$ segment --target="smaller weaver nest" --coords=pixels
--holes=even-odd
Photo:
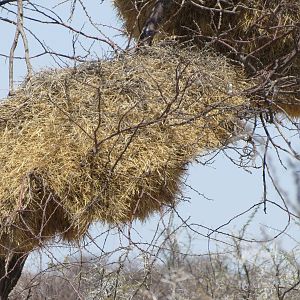
[[[213,47],[220,52],[234,58],[242,59],[247,65],[247,71],[254,72],[251,66],[259,70],[294,49],[299,35],[300,9],[300,1],[280,0],[267,1],[263,0],[245,0],[219,1],[215,0],[193,1],[170,0],[161,25],[159,39],[169,36],[176,36],[179,41],[188,41],[201,47],[208,46]],[[114,0],[115,6],[120,17],[123,21],[128,35],[138,39],[145,23],[149,17],[156,1],[152,0]],[[299,58],[289,72],[294,75],[299,73]]]
[[[91,223],[96,221],[115,224],[129,222],[135,219],[143,220],[166,205],[175,206],[182,176],[189,162],[205,151],[222,148],[233,135],[238,114],[248,105],[240,93],[245,87],[241,74],[228,65],[224,58],[190,49],[184,50],[165,45],[142,49],[132,54],[128,53],[112,60],[84,64],[74,69],[51,70],[36,74],[29,82],[25,82],[14,95],[3,102],[0,107],[0,172],[0,216],[1,232],[0,241],[2,254],[9,250],[18,251],[29,251],[58,234],[64,239],[71,241],[82,237]],[[233,93],[228,93],[228,85],[233,85]]]

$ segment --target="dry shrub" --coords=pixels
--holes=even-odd
[[[263,257],[255,253],[254,257],[250,257],[242,262],[236,258],[236,252],[231,250],[227,255],[214,253],[209,258],[197,255],[178,257],[180,265],[167,265],[166,261],[155,261],[150,268],[140,264],[136,256],[120,265],[92,260],[88,261],[83,260],[54,264],[48,270],[38,273],[26,269],[9,299],[13,300],[30,299],[34,300],[55,299],[89,299],[110,300],[115,299],[156,300],[175,299],[202,300],[239,300],[243,299],[254,300],[299,300],[299,267],[297,252],[279,253],[266,251],[261,248],[259,254],[264,253]],[[277,253],[279,259],[274,261],[269,257]]]
[[[76,68],[44,71],[23,84],[15,94],[0,105],[0,151],[1,169],[0,187],[1,253],[8,251],[29,251],[57,234],[68,240],[76,240],[84,234],[92,222],[117,223],[129,222],[137,218],[142,220],[165,205],[174,205],[180,186],[181,177],[188,163],[205,151],[223,147],[234,133],[238,112],[242,113],[247,104],[240,93],[245,87],[241,74],[229,66],[224,58],[190,49],[182,50],[167,45],[141,50],[132,54],[126,54],[112,60],[84,64]],[[228,94],[228,85],[233,85],[233,92]]]

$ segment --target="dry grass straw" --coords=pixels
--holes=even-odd
[[[231,54],[238,53],[242,55],[255,66],[259,68],[273,62],[279,57],[287,53],[291,48],[295,47],[295,38],[299,26],[300,16],[300,1],[280,0],[264,1],[266,0],[248,0],[218,1],[214,0],[200,1],[190,1],[174,0],[172,5],[167,11],[166,17],[160,30],[162,34],[157,36],[163,38],[165,35],[170,36],[174,35],[181,38],[179,40],[192,40],[193,44],[197,44],[201,46],[208,45],[214,46],[217,50],[227,54]],[[123,20],[128,34],[138,38],[144,25],[145,21],[149,16],[155,2],[155,0],[114,0],[119,15]],[[299,73],[299,68],[297,68],[292,72],[294,74]],[[212,7],[215,10],[207,10]],[[297,66],[300,64],[296,62]]]
[[[0,172],[0,209],[2,254],[8,248],[26,252],[57,234],[68,240],[76,240],[84,234],[91,222],[98,221],[105,223],[124,223],[138,218],[142,220],[165,205],[174,205],[186,165],[200,153],[224,146],[233,134],[238,112],[242,111],[246,105],[245,99],[239,95],[244,86],[240,75],[228,65],[224,58],[191,50],[181,50],[166,45],[142,50],[133,54],[126,54],[113,60],[84,64],[75,69],[50,70],[38,74],[28,82],[24,83],[13,97],[7,99],[0,105]],[[233,95],[228,95],[228,84],[233,84]]]

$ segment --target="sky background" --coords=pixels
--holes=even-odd
[[[208,240],[206,235],[223,224],[229,223],[220,230],[226,234],[238,234],[254,212],[253,209],[230,222],[232,218],[244,212],[262,200],[263,192],[262,169],[254,168],[262,163],[259,153],[247,169],[240,168],[235,165],[226,157],[225,153],[219,153],[213,160],[212,164],[208,166],[192,163],[189,168],[185,184],[183,185],[184,195],[190,200],[180,203],[177,209],[179,215],[198,233],[188,230],[192,237],[192,251],[199,254],[208,252]],[[67,28],[53,24],[44,24],[26,19],[25,24],[29,41],[30,55],[34,57],[42,53],[41,43],[47,45],[47,49],[57,53],[64,53],[73,54],[72,41],[76,40],[76,54],[86,55],[84,49],[92,49],[87,60],[98,59],[112,55],[111,49],[103,42],[74,35]],[[109,0],[105,0],[101,5],[99,1],[85,1],[86,8],[100,31],[88,23],[83,9],[78,6],[70,23],[75,28],[94,36],[104,38],[109,37],[122,48],[126,47],[127,41],[122,35],[121,24]],[[289,155],[281,154],[282,159],[287,168],[282,167],[274,151],[269,151],[269,160],[273,176],[295,211],[298,211],[298,193],[295,183],[298,175],[299,163]],[[252,239],[262,240],[274,236],[287,225],[288,215],[278,207],[268,204],[266,215],[263,211],[263,206],[259,207],[245,237]],[[5,99],[8,92],[8,61],[7,56],[12,43],[15,29],[13,25],[2,21],[0,25],[1,34],[0,51],[0,98]],[[132,236],[135,241],[140,242],[151,241],[160,218],[157,214],[144,223],[136,222],[134,226],[135,231]],[[31,59],[35,73],[44,69],[71,66],[75,63],[69,60],[60,60],[45,54]],[[300,233],[299,226],[293,222],[289,227],[285,235],[275,242],[285,249],[292,249],[300,241]],[[58,247],[53,252],[50,247],[32,255],[35,259],[42,256],[44,261],[51,260],[56,255],[59,259],[77,250]],[[14,67],[15,81],[16,86],[21,83],[26,73],[26,67],[23,59],[16,59]],[[118,246],[122,243],[126,244],[126,239],[122,239],[116,231],[112,231],[105,246],[111,249]],[[66,23],[70,14],[70,3],[67,2],[55,8]],[[268,181],[268,199],[282,205],[282,201]],[[299,143],[299,134],[296,130],[290,133],[287,129],[286,134],[291,140],[296,149],[300,150]],[[105,231],[108,227],[96,223],[91,230],[91,234],[95,236]],[[0,9],[1,18],[15,19],[13,15],[6,9]],[[20,41],[15,54],[18,58],[24,56],[24,49]],[[216,234],[218,240],[231,243],[226,235]],[[25,10],[25,16],[41,18],[35,13]],[[213,243],[209,245],[214,248],[225,247],[222,242]],[[261,136],[257,136],[258,144],[264,142],[263,130],[260,130]],[[104,241],[104,237],[97,239],[98,246]],[[90,246],[91,251],[98,252],[98,247]],[[182,234],[182,243],[186,243],[186,235]],[[228,151],[231,157],[238,158],[232,151]],[[50,1],[36,1],[43,5]],[[242,147],[245,145],[240,142],[234,145]],[[180,224],[180,219],[175,218],[175,224]],[[7,9],[14,10],[14,6],[8,5]],[[32,265],[32,260],[28,260],[27,266]],[[275,130],[270,127],[271,133],[275,135]],[[45,16],[44,20],[51,20]],[[282,142],[278,136],[278,143]],[[258,149],[263,149],[258,145]]]

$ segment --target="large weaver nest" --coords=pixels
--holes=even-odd
[[[84,64],[75,69],[50,70],[39,73],[19,88],[15,95],[5,100],[0,107],[0,197],[1,253],[8,251],[29,251],[57,234],[68,240],[76,240],[82,237],[93,221],[117,224],[145,218],[166,205],[176,205],[181,179],[187,164],[199,154],[209,150],[219,149],[226,145],[236,129],[238,117],[248,106],[241,92],[245,87],[241,74],[228,65],[225,59],[212,54],[189,49],[183,50],[165,45],[140,50],[132,54],[124,54],[116,59]]]

